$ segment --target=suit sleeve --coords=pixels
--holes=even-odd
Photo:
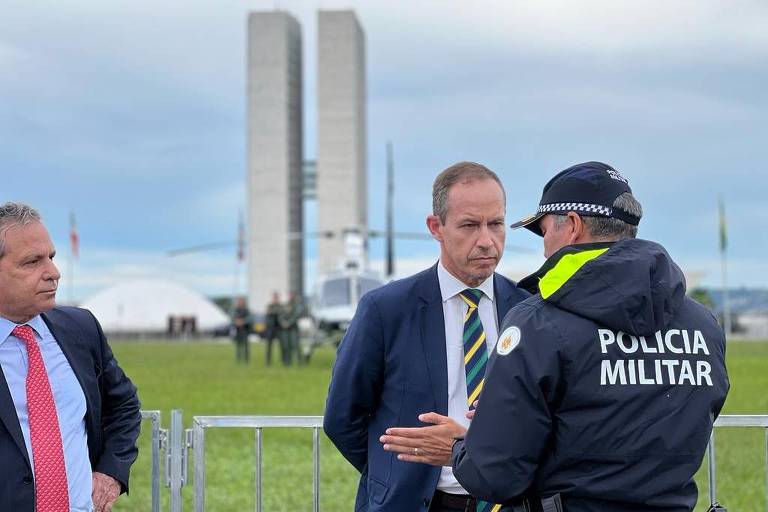
[[[138,454],[136,442],[140,432],[141,419],[140,406],[136,388],[117,363],[100,326],[94,317],[98,333],[101,356],[101,365],[102,371],[99,381],[101,400],[101,421],[102,435],[101,452],[93,467],[93,471],[104,473],[116,479],[121,485],[121,492],[128,492],[129,472]]]
[[[507,355],[500,355],[498,345],[491,358],[476,414],[463,441],[457,441],[454,446],[452,463],[455,477],[470,494],[494,503],[505,503],[520,497],[532,484],[546,445],[553,429],[552,406],[561,389],[561,357],[558,336],[551,323],[544,321],[531,307],[519,306],[507,314],[498,343],[504,340],[506,329],[516,325],[520,330],[520,343]]]
[[[361,474],[366,470],[368,445],[368,425],[380,399],[384,367],[384,352],[381,315],[375,302],[369,295],[365,295],[359,304],[355,315],[340,345],[329,388],[324,419],[324,431],[343,455]]]

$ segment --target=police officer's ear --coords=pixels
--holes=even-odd
[[[581,217],[576,212],[568,212],[566,215],[566,220],[564,224],[560,229],[566,229],[568,234],[568,240],[567,245],[589,242],[589,233]]]

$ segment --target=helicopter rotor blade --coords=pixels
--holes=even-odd
[[[431,235],[427,233],[411,232],[393,232],[391,237],[398,239],[425,240],[432,240]],[[368,230],[368,236],[372,238],[382,238],[387,236],[387,233],[385,231],[377,230]]]
[[[167,256],[176,256],[193,253],[204,252],[222,248],[234,246],[237,242],[233,240],[231,241],[224,241],[202,244],[175,249],[167,251]]]
[[[166,254],[171,257],[183,255],[210,251],[234,246],[238,243],[235,239],[228,241],[221,241],[201,244],[169,250]],[[331,230],[304,233],[300,232],[289,232],[287,235],[288,240],[293,240],[308,239],[312,238],[317,239],[321,238],[330,239],[341,236],[341,233]],[[413,232],[395,232],[391,235],[393,239],[410,240],[420,240],[422,241],[433,240],[432,236],[427,233]],[[538,252],[528,247],[506,244],[505,248],[514,252],[531,254]],[[380,230],[367,230],[367,236],[371,238],[387,238],[387,232]]]
[[[204,252],[211,251],[236,245],[237,241],[233,240],[229,241],[223,241],[207,243],[184,247],[167,251],[166,255],[171,257],[180,255]],[[320,231],[318,232],[303,233],[301,232],[291,232],[287,233],[288,240],[297,240],[309,238],[322,238],[331,239],[340,235],[332,231]]]
[[[325,230],[327,231],[307,232],[290,232],[288,235],[289,239],[294,240],[300,239],[317,238],[321,238],[330,239],[339,236],[339,234],[331,230]]]

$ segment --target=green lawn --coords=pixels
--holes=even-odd
[[[116,342],[112,346],[120,363],[138,387],[143,409],[162,410],[164,428],[169,425],[171,408],[183,409],[185,427],[194,415],[322,415],[334,353],[331,348],[316,351],[310,366],[285,369],[279,366],[265,368],[261,345],[254,346],[253,360],[248,367],[235,365],[233,345],[226,343],[180,343]],[[219,511],[254,510],[254,431],[249,429],[211,429],[206,432],[206,510]],[[312,435],[310,430],[279,430],[264,431],[264,511],[312,510]],[[756,430],[719,429],[718,434],[718,499],[732,511],[763,510],[765,497],[764,432]],[[768,414],[768,342],[760,343],[730,343],[728,350],[728,364],[732,387],[724,412],[730,414]],[[323,437],[321,453],[321,509],[332,512],[352,510],[358,475],[341,457],[327,439]],[[148,421],[140,439],[140,455],[132,473],[131,497],[121,497],[115,511],[150,511],[150,470],[149,425]],[[700,497],[698,511],[707,509],[706,467],[699,474]],[[185,489],[185,510],[192,510],[192,482]],[[163,487],[163,509],[167,511],[167,490]]]
[[[743,429],[721,428],[716,430],[717,490],[717,500],[731,511],[766,511],[766,433],[760,429]],[[731,388],[722,414],[768,414],[768,342],[731,342],[727,349],[727,363]],[[698,511],[705,511],[708,505],[708,492],[706,463],[696,476],[700,491]]]
[[[194,415],[322,415],[334,353],[331,348],[316,351],[309,366],[286,368],[279,366],[265,368],[262,345],[253,346],[251,366],[236,365],[234,361],[234,347],[229,343],[162,343],[125,342],[113,344],[113,349],[120,363],[138,387],[143,409],[157,409],[162,411],[164,428],[170,424],[170,410],[178,408],[184,410],[184,423],[188,428]],[[254,459],[255,437],[253,429],[211,429],[206,432],[206,510],[219,511],[254,510]],[[312,510],[312,430],[264,430],[263,481],[265,511]],[[356,471],[344,461],[324,435],[321,450],[321,503],[323,511],[351,510],[357,483]],[[131,495],[120,499],[116,511],[150,511],[150,478],[149,421],[140,439],[140,455],[132,473]],[[191,481],[185,489],[185,510],[192,510],[193,489]],[[163,489],[163,509],[167,511],[167,491]],[[188,471],[192,480],[192,466]]]

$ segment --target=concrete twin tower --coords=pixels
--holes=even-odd
[[[302,294],[304,283],[303,197],[309,187],[304,184],[302,45],[301,25],[287,12],[251,12],[248,21],[247,86],[248,110],[248,203],[249,207],[248,288],[250,307],[263,313],[273,291],[278,291],[283,299],[289,291]],[[364,33],[353,11],[318,11],[316,192],[319,230],[339,234],[331,239],[320,238],[318,248],[320,273],[334,270],[343,256],[342,230],[351,226],[367,227],[366,87]]]

